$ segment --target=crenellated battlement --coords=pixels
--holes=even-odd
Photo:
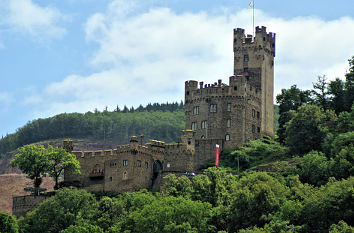
[[[215,99],[221,100],[222,99],[226,100],[228,99],[239,100],[243,100],[247,97],[250,97],[260,102],[261,96],[261,89],[253,85],[249,80],[247,71],[243,75],[231,76],[229,79],[229,85],[222,83],[222,80],[220,78],[218,81],[211,84],[205,84],[202,80],[199,84],[199,87],[194,85],[192,89],[186,89],[186,97],[185,102],[190,103],[210,100]],[[189,81],[188,86],[191,82],[198,83],[197,81]]]
[[[270,53],[274,58],[275,54],[275,46],[276,34],[271,32],[267,33],[266,29],[267,28],[263,26],[261,27],[257,26],[254,38],[253,36],[249,34],[245,35],[245,33],[244,29],[239,29],[241,28],[234,29],[234,52],[241,52],[251,48],[258,50],[265,50],[263,51]]]

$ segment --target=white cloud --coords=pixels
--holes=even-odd
[[[51,37],[60,37],[67,31],[56,24],[65,17],[55,8],[49,7],[42,7],[37,4],[33,3],[32,0],[0,0],[0,12],[1,14],[0,25],[5,25],[18,32],[24,33],[28,33],[34,36],[41,37],[44,35]]]
[[[82,76],[72,75],[65,78],[62,82],[54,83],[47,87],[42,94],[46,109],[40,109],[41,113],[55,113],[76,111],[83,112],[97,108],[102,109],[107,105],[112,110],[115,105],[136,105],[151,102],[180,101],[183,97],[184,81],[191,79],[209,82],[213,82],[222,77],[225,83],[233,71],[232,32],[234,27],[246,28],[247,33],[252,33],[249,10],[242,10],[232,15],[224,14],[209,14],[205,12],[178,14],[167,8],[153,8],[143,11],[134,12],[137,8],[136,3],[120,0],[112,3],[105,13],[96,13],[87,20],[85,27],[87,41],[100,45],[91,61],[98,71],[88,76]],[[268,31],[277,32],[275,74],[275,93],[279,93],[281,88],[289,88],[293,83],[302,88],[310,88],[317,75],[325,74],[331,78],[343,77],[347,64],[347,60],[354,52],[354,30],[347,30],[354,27],[354,19],[346,17],[331,21],[327,21],[314,17],[301,17],[290,19],[274,18],[261,11],[257,11],[257,24],[268,26]]]
[[[8,104],[14,101],[14,99],[9,93],[5,92],[0,92],[0,103],[4,104]]]

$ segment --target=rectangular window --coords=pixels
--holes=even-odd
[[[231,126],[231,119],[227,119],[227,128],[230,128]]]
[[[260,127],[257,127],[257,132],[260,133]]]
[[[231,112],[231,103],[227,103],[227,111],[230,112]]]
[[[255,133],[255,125],[252,125],[252,133]]]
[[[145,162],[145,168],[146,168],[150,167],[148,166],[148,162]]]
[[[191,127],[192,130],[197,130],[197,123],[196,122],[192,122]]]
[[[141,167],[141,160],[137,160],[137,167]]]
[[[195,115],[199,115],[199,106],[195,106],[193,109],[193,114]]]
[[[252,117],[255,118],[256,111],[253,109],[252,110]]]
[[[248,54],[244,54],[244,62],[248,62],[249,60],[249,55]]]
[[[123,166],[128,166],[128,160],[123,160]]]
[[[206,129],[207,127],[207,121],[206,120],[201,122],[201,127],[202,129]]]
[[[257,116],[258,120],[260,117],[260,113],[261,112],[257,111]]]
[[[244,70],[244,72],[248,72],[248,67],[245,67]]]
[[[211,104],[210,107],[210,112],[212,113],[216,113],[217,111],[217,105],[215,104]]]

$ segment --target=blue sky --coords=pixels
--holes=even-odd
[[[92,111],[96,108],[102,110],[107,106],[109,110],[113,110],[117,104],[122,107],[155,102],[178,101],[183,99],[184,81],[190,79],[209,82],[222,78],[225,83],[232,72],[232,29],[238,27],[245,28],[248,33],[252,33],[252,11],[248,8],[249,0],[73,0],[0,0],[0,136],[12,133],[29,121],[65,112],[83,112]],[[256,11],[255,24],[266,26],[268,30],[277,33],[275,68],[275,94],[295,83],[301,88],[310,88],[318,75],[326,75],[329,79],[342,78],[348,68],[348,60],[354,53],[354,0],[334,1],[330,0],[296,1],[267,0],[255,0]]]

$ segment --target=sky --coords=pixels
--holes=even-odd
[[[252,9],[248,8],[249,0],[52,0],[0,0],[0,137],[14,132],[18,129],[34,119],[50,117],[60,113],[83,112],[107,109],[111,111],[124,105],[136,107],[140,104],[174,102],[183,100],[185,80],[194,80],[212,83],[221,78],[226,84],[233,71],[233,55],[232,46],[233,28],[245,28],[247,34],[252,34]],[[330,80],[337,78],[343,79],[348,69],[348,59],[354,55],[354,0],[348,0],[298,0],[294,1],[274,0],[255,0],[255,26],[266,26],[268,32],[276,32],[275,83],[274,94],[279,94],[281,90],[295,84],[302,89],[309,89],[319,75],[325,75]]]

